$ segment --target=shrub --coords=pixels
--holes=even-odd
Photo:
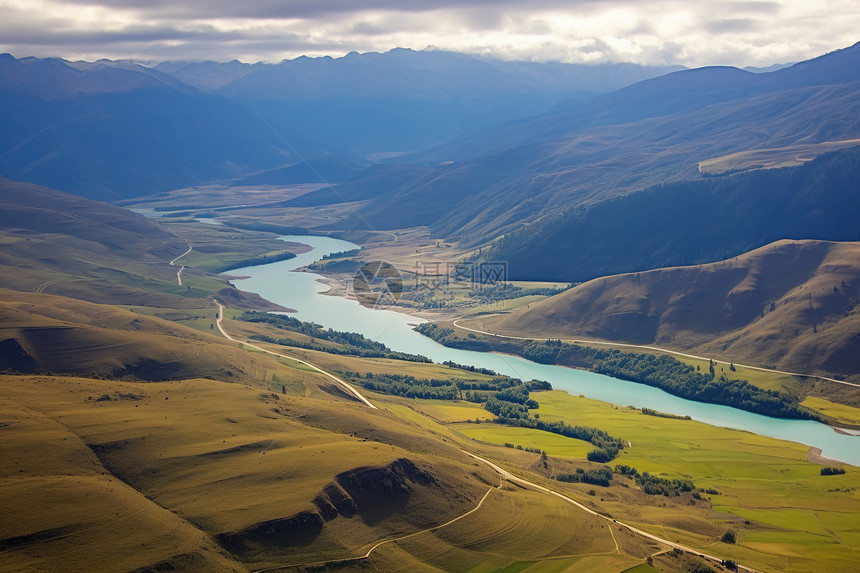
[[[735,544],[737,540],[736,533],[732,530],[728,530],[721,536],[721,542],[731,544]]]
[[[843,468],[831,467],[823,467],[820,471],[820,475],[837,475],[846,474],[846,470]]]

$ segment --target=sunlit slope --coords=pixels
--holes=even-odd
[[[699,172],[708,176],[725,175],[738,172],[785,167],[799,165],[807,162],[822,154],[849,147],[860,145],[860,139],[849,139],[847,140],[808,144],[799,144],[785,147],[748,150],[706,160],[699,163]]]
[[[80,571],[116,558],[117,570],[144,568],[196,570],[243,569],[233,558],[251,569],[362,557],[379,542],[420,533],[421,542],[403,554],[393,545],[381,548],[374,564],[393,558],[416,566],[439,559],[449,568],[451,556],[490,569],[510,565],[527,546],[530,557],[591,554],[595,546],[616,572],[636,563],[638,558],[614,549],[608,528],[572,507],[536,496],[535,509],[517,488],[498,489],[500,482],[494,471],[473,459],[443,435],[383,409],[375,410],[331,392],[327,380],[301,364],[242,349],[235,343],[173,322],[129,310],[43,294],[3,291],[0,306],[3,370],[30,370],[38,375],[0,374],[3,460],[9,460],[0,488],[9,515],[17,518],[0,529],[0,550],[15,569],[63,570],[67,557]],[[462,529],[427,531],[468,513],[490,494],[477,522],[460,523],[476,543],[461,543]],[[408,366],[435,372],[449,369],[429,364]],[[516,541],[529,538],[537,527],[545,541]],[[552,534],[554,523],[563,518],[569,526]],[[397,369],[397,362],[386,359],[382,367]],[[526,512],[512,519],[511,506]]]
[[[244,351],[236,344],[221,337],[157,318],[110,305],[100,305],[46,294],[26,293],[0,289],[0,370],[34,373],[77,375],[149,381],[201,377],[240,382],[252,381],[294,380],[290,389],[304,393],[302,382],[314,376],[281,363],[273,357]],[[195,312],[213,315],[214,311],[203,309]]]
[[[108,526],[88,529],[87,543],[99,556],[144,542],[152,551],[136,556],[143,564],[192,569],[185,560],[207,542],[213,556],[202,567],[216,570],[221,557],[211,538],[251,569],[359,558],[380,542],[418,535],[378,547],[365,567],[401,570],[405,567],[458,569],[460,564],[497,569],[525,559],[563,558],[569,567],[576,563],[607,566],[609,571],[621,571],[643,560],[649,549],[639,541],[617,547],[606,523],[550,496],[504,485],[491,470],[418,425],[384,410],[372,411],[359,404],[275,394],[256,387],[200,379],[146,384],[67,378],[4,376],[0,388],[1,402],[50,428],[40,433],[21,427],[39,441],[16,439],[1,444],[5,455],[30,477],[7,476],[1,491],[17,495],[14,515],[29,507],[28,525],[2,531],[6,543],[29,534],[40,554],[16,549],[11,553],[23,567],[39,564],[45,570],[60,569],[66,545],[57,542],[67,521],[55,506],[94,512],[97,523],[127,518],[124,505],[115,502],[106,511],[98,480],[170,517],[161,533],[150,532],[145,540]],[[80,459],[87,473],[110,472],[74,493],[63,487],[72,461]],[[50,481],[50,496],[35,494]],[[190,540],[171,538],[184,531]],[[65,437],[74,447],[60,447]]]
[[[135,302],[179,306],[187,305],[186,300],[176,280],[176,270],[167,264],[188,249],[184,242],[161,225],[127,210],[104,203],[93,201],[44,187],[0,179],[0,282],[0,287],[37,292],[52,292],[100,302]]]
[[[723,262],[618,275],[593,280],[509,315],[484,319],[487,329],[498,333],[542,337],[583,337],[688,350],[753,365],[772,366],[791,371],[857,378],[860,371],[860,316],[855,308],[860,297],[860,244],[783,240]]]
[[[275,243],[275,234],[243,232],[232,229],[199,229],[204,226],[177,226],[182,236],[170,227],[122,208],[32,184],[0,180],[0,288],[56,294],[100,303],[141,305],[180,308],[197,308],[205,304],[200,301],[214,292],[234,305],[255,308],[274,308],[257,296],[242,292],[202,271],[230,262],[256,256],[282,244]],[[178,260],[192,244],[206,255],[200,269],[185,268],[180,285],[176,274],[187,259]]]
[[[103,570],[126,571],[168,563],[189,571],[242,571],[243,567],[196,527],[146,497],[109,473],[79,435],[54,417],[40,411],[41,402],[58,393],[76,408],[86,409],[86,396],[70,389],[71,381],[46,378],[27,380],[2,375],[0,415],[3,421],[0,445],[0,500],[4,517],[0,522],[0,571],[85,571],[97,567]],[[31,405],[17,393],[30,383],[36,394]]]

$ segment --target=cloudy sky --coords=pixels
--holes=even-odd
[[[339,57],[351,51],[385,51],[397,47],[441,49],[491,55],[505,59],[552,60],[581,63],[622,61],[651,64],[764,66],[812,57],[860,42],[860,3],[855,0],[783,0],[765,1],[669,0],[647,1],[635,0],[0,0],[0,50],[17,56],[56,56],[70,59],[129,58],[146,61],[211,59],[274,62],[303,55]]]

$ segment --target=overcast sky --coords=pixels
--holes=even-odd
[[[303,55],[339,57],[351,51],[386,51],[395,47],[440,49],[490,55],[505,59],[552,60],[580,63],[620,61],[653,64],[762,66],[806,59],[860,42],[860,3],[855,0],[698,1],[688,0],[643,1],[629,0],[0,0],[0,50],[17,56],[55,56],[71,59],[203,60],[278,61]]]

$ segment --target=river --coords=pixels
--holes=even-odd
[[[817,422],[772,418],[728,407],[691,401],[668,394],[658,389],[594,373],[557,366],[539,364],[514,356],[447,348],[414,331],[411,326],[424,320],[389,310],[368,308],[346,298],[324,295],[329,287],[319,281],[320,277],[312,273],[295,271],[331,253],[358,249],[358,245],[329,237],[283,236],[282,240],[306,244],[314,249],[292,259],[265,265],[232,270],[230,274],[249,278],[233,280],[238,289],[257,293],[271,301],[296,310],[295,317],[301,320],[314,322],[328,328],[359,333],[369,338],[383,343],[393,350],[423,355],[436,362],[450,361],[489,369],[525,380],[536,379],[549,381],[554,388],[623,406],[645,407],[678,415],[689,415],[694,419],[714,426],[736,428],[762,435],[800,443],[821,449],[823,456],[860,466],[860,438],[838,434],[832,428]]]

